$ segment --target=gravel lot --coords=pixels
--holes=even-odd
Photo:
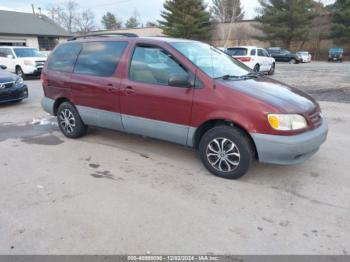
[[[313,63],[291,65],[287,63],[278,63],[276,66],[276,73],[273,78],[297,87],[306,91],[320,101],[326,101],[350,103],[350,62],[337,63],[319,62],[311,62]]]
[[[67,140],[58,130],[55,119],[45,114],[40,107],[42,92],[39,80],[32,80],[28,82],[31,98],[22,103],[0,106],[0,254],[128,254],[132,253],[173,254],[211,253],[218,254],[348,254],[350,250],[350,181],[349,170],[350,136],[350,105],[345,103],[320,102],[330,126],[329,138],[318,154],[302,165],[285,167],[256,164],[248,175],[238,181],[225,180],[210,175],[204,168],[193,150],[164,142],[98,129],[90,129],[88,136],[78,140]],[[275,77],[308,90],[326,90],[331,84],[336,88],[348,88],[349,76],[341,65],[349,69],[350,63],[339,64],[313,63],[309,65],[279,65]],[[313,66],[322,70],[314,72],[320,77],[314,77]],[[328,74],[327,67],[333,67]]]

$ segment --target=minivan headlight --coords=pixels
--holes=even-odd
[[[268,117],[268,121],[271,127],[276,130],[285,131],[299,130],[307,127],[307,123],[305,118],[301,115],[295,114],[269,114]]]

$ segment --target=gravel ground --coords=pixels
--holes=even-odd
[[[306,64],[298,64],[294,65],[286,63],[278,63],[276,66],[276,72],[273,78],[289,84],[293,86],[301,89],[307,92],[320,101],[326,101],[350,103],[350,62],[337,63],[319,62],[314,62]]]

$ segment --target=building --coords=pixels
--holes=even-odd
[[[23,46],[33,47],[43,51],[51,51],[59,42],[67,40],[71,35],[66,31],[46,16],[45,15],[28,13],[9,11],[0,10],[0,45]]]

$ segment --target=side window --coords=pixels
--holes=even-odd
[[[265,57],[269,57],[269,53],[264,49],[263,50],[263,54]]]
[[[6,57],[5,52],[3,48],[0,48],[0,57]]]
[[[78,58],[74,69],[74,73],[80,74],[91,75],[95,76],[108,77],[113,74],[128,43],[126,42],[117,42],[107,41],[105,42],[92,42],[84,43],[83,48]]]
[[[129,79],[138,82],[163,85],[168,85],[169,76],[173,74],[178,75],[188,75],[187,71],[166,51],[158,47],[148,46],[136,46],[132,59],[129,71]]]
[[[258,49],[258,56],[264,56],[264,54],[262,49]]]
[[[255,56],[256,54],[256,49],[252,49],[250,53],[251,56]]]
[[[79,43],[67,43],[69,44],[64,44],[58,47],[50,57],[49,61],[48,62],[48,69],[53,70],[65,72],[72,72],[78,55],[81,49],[81,44]]]

